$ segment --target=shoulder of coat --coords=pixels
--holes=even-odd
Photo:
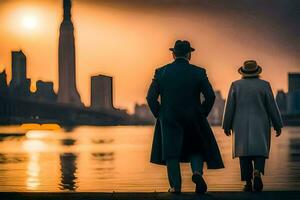
[[[158,73],[164,70],[169,64],[156,68],[155,72]]]
[[[268,81],[259,78],[256,78],[256,79],[244,79],[243,78],[232,82],[233,87],[234,85],[240,85],[240,84],[248,84],[248,80],[253,80],[251,81],[252,83],[256,84],[261,86],[269,86],[270,84]],[[252,81],[255,81],[255,82],[252,82]]]
[[[267,81],[260,78],[256,79],[257,83],[261,85],[261,86],[268,87],[270,86],[270,83]]]
[[[191,64],[190,65],[192,68],[200,73],[206,73],[206,69],[203,67]]]
[[[271,84],[267,81],[262,79],[258,79],[261,80],[259,81],[265,84],[265,85],[269,85]]]
[[[242,79],[238,79],[240,80],[236,80],[232,82],[232,85],[237,85],[243,82],[245,80]]]

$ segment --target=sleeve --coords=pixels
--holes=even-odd
[[[231,84],[230,88],[226,102],[225,109],[223,115],[222,128],[226,131],[228,131],[232,129],[234,116],[235,112],[236,103],[236,99],[235,95],[234,86],[235,85]]]
[[[266,108],[268,115],[271,120],[272,123],[275,130],[280,130],[283,126],[283,124],[280,112],[276,102],[273,94],[272,89],[269,83],[268,84],[266,94]]]
[[[201,106],[204,110],[204,113],[206,117],[207,117],[211,110],[214,104],[215,100],[215,94],[213,89],[208,79],[206,72],[206,70],[204,70],[204,75],[202,80],[201,81],[201,93],[203,94],[204,98],[204,100]]]
[[[160,94],[159,89],[159,87],[157,75],[157,70],[156,70],[153,78],[149,88],[148,91],[146,99],[150,108],[151,111],[155,118],[157,118],[159,114],[160,102],[159,104],[158,98]]]

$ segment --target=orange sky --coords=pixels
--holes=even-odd
[[[79,0],[74,0],[72,7],[72,18],[75,28],[77,87],[85,105],[90,105],[90,76],[101,73],[114,77],[114,105],[118,107],[132,109],[135,102],[144,103],[147,90],[155,68],[172,61],[172,57],[168,49],[177,38],[190,40],[192,45],[197,50],[193,53],[191,62],[206,68],[214,89],[221,91],[225,97],[231,81],[240,78],[236,71],[245,59],[256,59],[263,68],[262,77],[272,83],[274,92],[279,89],[287,90],[287,75],[289,71],[300,72],[300,61],[295,52],[290,52],[273,38],[268,36],[264,29],[272,27],[271,25],[264,27],[260,30],[254,30],[246,26],[248,22],[236,23],[220,14],[212,14],[208,12],[190,12],[174,8],[164,11],[147,9],[143,10],[135,10],[135,8],[123,8],[97,4],[89,4]],[[62,1],[38,1],[34,0],[14,1],[4,1],[0,2],[0,70],[5,68],[8,73],[8,80],[11,80],[11,51],[21,49],[27,55],[27,77],[32,78],[33,84],[37,80],[54,81],[55,92],[58,88],[58,32],[62,17]],[[36,26],[31,27],[25,26],[28,20],[32,19]]]

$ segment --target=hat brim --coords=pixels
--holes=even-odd
[[[243,66],[239,68],[238,71],[243,77],[254,77],[258,75],[262,72],[262,67],[258,66],[258,69],[256,71],[247,73],[242,70]]]
[[[196,50],[195,49],[191,47],[188,52],[192,52]],[[170,51],[175,52],[175,48],[169,48]]]

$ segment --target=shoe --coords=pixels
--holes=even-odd
[[[244,186],[243,191],[246,192],[252,192],[252,182],[250,181],[251,182],[247,182]]]
[[[196,187],[195,192],[199,194],[204,194],[207,190],[207,185],[205,181],[202,176],[203,175],[197,174],[193,174],[192,179],[192,180],[196,185]]]
[[[172,188],[169,188],[168,191],[169,193],[174,194],[179,194],[182,192],[180,190],[176,190],[173,186]]]
[[[254,191],[259,192],[261,192],[263,189],[263,183],[261,177],[262,176],[254,176],[254,184],[253,185]]]

